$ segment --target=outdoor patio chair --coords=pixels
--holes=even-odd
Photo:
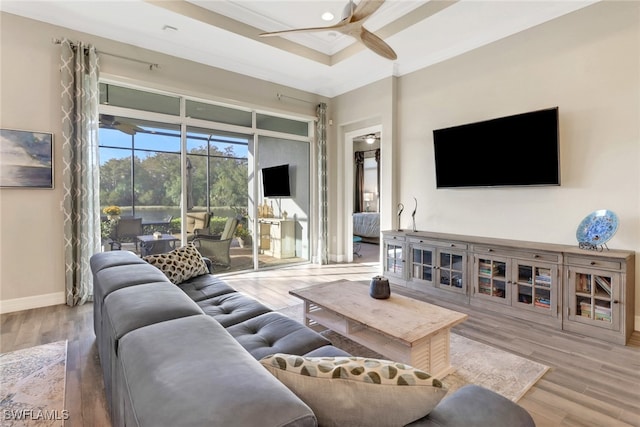
[[[187,242],[194,240],[197,236],[202,235],[208,235],[210,232],[210,220],[211,214],[208,212],[188,212],[186,215],[186,224],[185,224],[187,235]],[[180,232],[173,235],[179,238],[181,237]]]
[[[202,234],[195,235],[193,242],[200,253],[211,260],[214,265],[220,265],[229,268],[231,264],[230,253],[230,248],[238,222],[237,218],[229,217],[225,223],[225,227],[221,235],[217,236]]]
[[[137,236],[143,235],[142,218],[128,217],[121,217],[117,222],[115,228],[114,238],[111,244],[111,250],[118,250],[122,249],[122,244],[126,242],[133,242],[135,245],[135,252],[139,253]]]

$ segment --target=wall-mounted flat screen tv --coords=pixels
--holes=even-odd
[[[436,130],[433,131],[436,181],[436,188],[511,186],[543,186],[560,185],[559,133],[558,128],[558,107],[546,109]]]
[[[264,197],[290,197],[289,164],[263,168],[262,169],[262,173],[263,193]]]

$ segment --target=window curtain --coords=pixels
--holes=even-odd
[[[354,193],[355,198],[354,205],[354,212],[364,212],[364,162],[365,156],[363,151],[355,151],[355,189]]]
[[[380,212],[379,198],[380,190],[380,150],[379,148],[375,150],[375,159],[377,167],[377,184],[376,189],[377,195],[376,193],[377,207],[377,212]]]
[[[62,158],[64,226],[64,246],[66,302],[69,306],[80,305],[92,299],[93,293],[92,273],[90,269],[89,260],[92,255],[100,250],[99,175],[98,146],[98,103],[99,97],[97,52],[93,46],[81,43],[73,43],[66,39],[61,41],[62,131]]]
[[[317,107],[317,121],[316,125],[318,157],[318,181],[320,186],[319,197],[319,229],[318,252],[318,259],[320,264],[324,265],[329,263],[328,258],[328,208],[327,185],[327,161],[326,146],[327,142],[326,131],[327,119],[326,115],[327,107],[326,103],[320,103]]]

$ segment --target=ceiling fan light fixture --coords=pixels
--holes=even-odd
[[[365,142],[368,144],[373,144],[376,140],[376,136],[374,134],[370,134],[365,137]]]
[[[333,20],[334,18],[334,16],[332,12],[326,11],[321,15],[321,19],[328,22]]]

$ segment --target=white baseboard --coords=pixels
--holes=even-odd
[[[65,292],[59,292],[55,293],[46,294],[29,297],[19,298],[8,300],[0,300],[0,313],[1,314],[49,306],[64,304],[66,301],[65,296]]]

